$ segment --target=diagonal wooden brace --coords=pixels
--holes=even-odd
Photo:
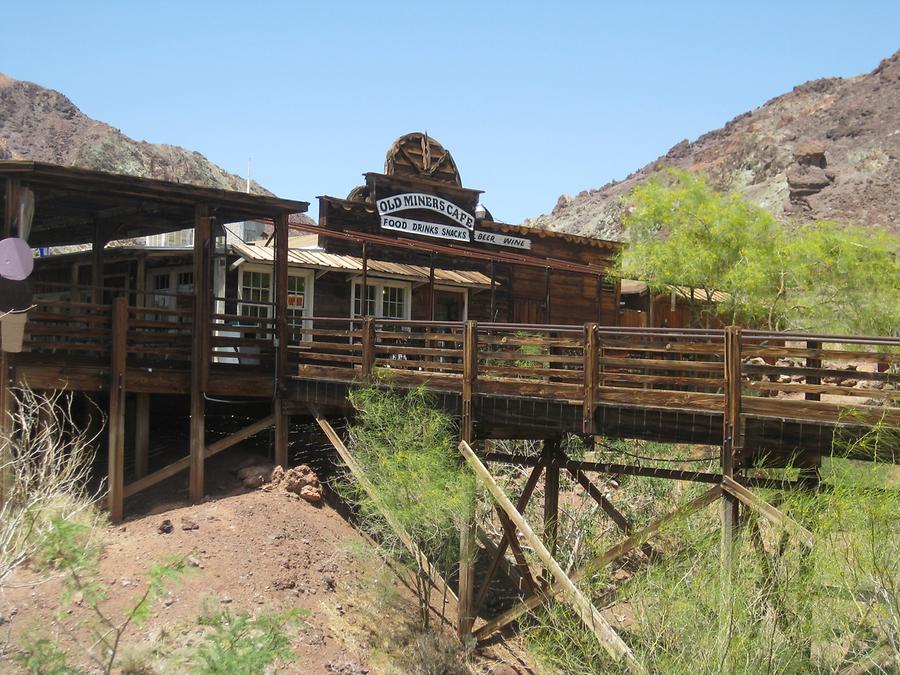
[[[463,440],[459,446],[460,451],[474,471],[477,479],[490,491],[495,500],[506,513],[535,551],[541,561],[551,573],[556,582],[566,593],[569,603],[584,623],[594,634],[603,647],[615,661],[623,663],[631,672],[644,673],[644,669],[636,659],[632,651],[589,600],[565,573],[524,518],[517,510],[467,443]]]

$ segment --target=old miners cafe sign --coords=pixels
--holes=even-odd
[[[378,199],[377,204],[381,228],[403,233],[464,242],[476,242],[526,250],[531,248],[531,240],[475,229],[475,217],[456,204],[437,196],[420,193],[404,193]],[[453,223],[437,223],[396,215],[407,211],[424,211],[440,214]]]

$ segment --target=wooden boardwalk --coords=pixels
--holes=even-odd
[[[641,329],[599,326],[558,326],[309,318],[291,327],[280,369],[273,319],[212,312],[209,329],[209,346],[199,387],[208,396],[277,399],[272,424],[295,414],[308,414],[309,404],[336,415],[348,412],[348,387],[371,378],[396,387],[425,387],[441,406],[471,426],[471,439],[512,438],[551,439],[566,433],[722,446],[730,418],[737,426],[738,466],[780,465],[829,453],[836,430],[858,433],[879,422],[900,428],[900,359],[898,338],[799,335],[742,330]],[[25,352],[11,358],[11,380],[34,388],[129,394],[190,394],[195,374],[193,311],[130,307],[122,297],[110,305],[56,301],[43,303],[30,313]],[[141,475],[141,489],[154,482]],[[172,474],[167,466],[156,478]]]

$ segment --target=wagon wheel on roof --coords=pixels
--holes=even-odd
[[[395,141],[387,153],[384,172],[388,175],[418,177],[451,184],[461,187],[462,185],[459,173],[451,154],[436,140],[421,132],[414,132],[401,137]]]

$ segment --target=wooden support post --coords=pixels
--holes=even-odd
[[[429,276],[429,310],[428,314],[430,322],[435,320],[435,255],[432,251],[430,255]]]
[[[574,584],[589,577],[607,565],[617,560],[654,536],[667,525],[679,519],[687,516],[714,502],[721,496],[722,488],[717,485],[700,496],[653,522],[584,564],[578,571],[571,575],[570,579]],[[525,614],[567,590],[566,586],[557,582],[548,590],[530,596],[502,614],[489,621],[478,629],[476,636],[479,641],[487,639],[496,632]]]
[[[545,310],[544,323],[549,325],[551,322],[551,267],[546,267],[545,290]]]
[[[368,261],[368,247],[367,242],[364,241],[362,245],[362,271],[360,291],[360,307],[359,316],[364,317],[368,315],[367,306],[367,301]],[[351,307],[351,316],[355,308]]]
[[[91,286],[92,302],[99,305],[103,299],[103,253],[106,242],[102,229],[99,223],[95,222],[92,242],[91,259]]]
[[[111,364],[109,394],[108,451],[108,508],[111,522],[116,523],[122,522],[124,511],[124,477],[126,369],[127,307],[127,297],[117,297],[113,302],[112,325]]]
[[[376,334],[375,321],[374,317],[369,316],[364,318],[362,324],[362,376],[364,380],[368,380],[373,373],[376,356]]]
[[[543,522],[544,540],[551,555],[556,556],[558,536],[559,506],[559,481],[560,477],[559,454],[560,440],[556,438],[544,441],[543,449],[545,469],[544,488],[545,488]],[[549,570],[545,570],[545,581],[549,582],[551,577]]]
[[[193,336],[192,345],[191,384],[190,449],[190,468],[189,491],[190,499],[195,502],[201,500],[204,494],[205,484],[204,474],[205,466],[205,393],[208,376],[210,332],[209,316],[210,292],[210,265],[209,256],[210,222],[208,206],[203,204],[195,206],[194,258],[193,262],[194,278]]]
[[[793,519],[786,515],[770,504],[756,495],[750,490],[729,477],[724,475],[722,486],[724,491],[728,493],[755,511],[775,525],[782,527],[789,533],[798,539],[809,548],[814,547],[815,541],[813,533]]]
[[[500,523],[504,533],[504,539],[508,544],[513,553],[517,568],[521,576],[526,593],[530,595],[537,591],[537,587],[527,561],[519,543],[514,525],[502,508],[497,507],[496,510]]]
[[[468,505],[468,512],[461,521],[460,530],[460,550],[457,627],[459,638],[465,642],[470,638],[475,617],[474,600],[475,534],[475,501]],[[478,362],[477,321],[467,319],[464,330],[461,429],[462,440],[468,444],[474,443],[475,436],[474,419],[474,400],[477,388]]]
[[[597,315],[596,319],[597,323],[602,324],[604,323],[603,318],[603,308],[602,304],[603,292],[603,277],[599,273],[596,277],[596,285],[597,307]]]
[[[497,570],[503,559],[507,548],[511,544],[505,535],[497,548],[487,574],[474,603],[473,615],[481,608],[485,600]],[[524,511],[534,491],[541,476],[544,465],[542,457],[534,467],[528,478],[521,494],[516,504],[516,508],[520,513]]]
[[[289,445],[290,415],[286,414],[285,407],[285,402],[283,398],[278,397],[273,400],[274,431],[275,437],[274,460],[275,465],[287,469],[289,465]]]
[[[727,326],[724,335],[724,398],[725,408],[723,418],[723,440],[721,448],[721,465],[723,477],[733,478],[736,458],[740,451],[742,427],[741,422],[741,328],[737,326]],[[739,500],[727,491],[722,493],[721,519],[722,523],[721,538],[721,557],[723,576],[722,580],[723,598],[726,585],[730,586],[732,555],[735,533],[739,523]]]
[[[497,320],[496,315],[496,288],[495,265],[494,259],[490,259],[490,277],[491,281],[490,292],[490,316],[489,321],[494,322]]]
[[[287,390],[288,346],[289,335],[287,317],[288,273],[288,217],[285,213],[275,217],[275,279],[276,379],[273,406],[273,411],[275,418],[275,465],[288,469],[288,454],[290,417],[284,413],[284,396]]]
[[[135,430],[134,437],[135,459],[135,478],[141,478],[147,474],[149,466],[149,433],[150,411],[150,393],[136,393],[135,398]]]
[[[134,306],[141,308],[146,307],[146,254],[142,253],[137,256],[135,268],[135,295]]]
[[[822,362],[821,358],[814,357],[806,359],[806,368],[822,368]],[[821,341],[807,341],[806,346],[807,350],[820,350],[822,346]],[[806,385],[821,385],[821,378],[817,376],[806,376]],[[806,400],[817,401],[821,400],[821,394],[808,392],[804,395]]]
[[[618,635],[605,619],[560,567],[542,541],[535,534],[526,520],[515,508],[501,488],[497,485],[490,473],[476,456],[467,442],[463,441],[459,445],[460,451],[475,473],[476,477],[491,493],[495,500],[506,513],[534,550],[544,565],[549,568],[555,580],[566,592],[571,605],[583,622],[594,634],[601,644],[615,661],[623,663],[631,672],[640,673],[645,672],[634,656],[631,650]]]
[[[592,435],[596,433],[595,413],[596,405],[599,399],[599,387],[600,363],[598,325],[589,322],[584,324],[583,368],[584,372],[583,415],[583,433]]]
[[[477,388],[478,366],[477,321],[467,319],[464,330],[463,363],[461,428],[462,439],[471,444],[475,439],[474,422],[474,400]]]

